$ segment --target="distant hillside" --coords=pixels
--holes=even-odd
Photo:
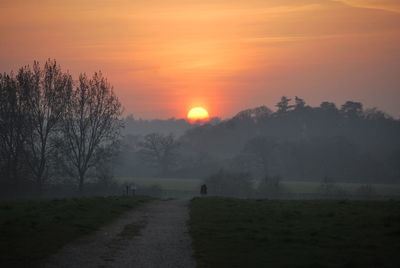
[[[246,170],[254,171],[256,165],[262,166],[267,173],[279,174],[295,178],[314,178],[326,176],[333,176],[347,178],[371,177],[375,180],[386,180],[390,177],[400,179],[400,120],[395,119],[375,108],[365,110],[360,102],[348,101],[338,109],[334,103],[324,102],[318,107],[310,107],[301,99],[297,97],[292,105],[290,98],[282,97],[275,112],[264,106],[242,111],[232,118],[215,125],[204,125],[189,129],[181,139],[188,151],[204,152],[218,156],[222,159],[232,159],[233,167]]]

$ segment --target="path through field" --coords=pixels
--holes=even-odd
[[[195,263],[192,257],[192,253],[190,236],[187,232],[186,222],[188,218],[187,200],[173,200],[163,201],[157,200],[144,205],[126,214],[121,218],[112,224],[101,229],[93,235],[75,243],[67,246],[62,249],[56,254],[44,262],[40,267],[177,267],[195,267]]]

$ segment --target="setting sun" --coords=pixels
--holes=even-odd
[[[209,119],[209,114],[207,110],[201,107],[197,107],[193,108],[188,112],[187,117],[190,121],[205,121]]]

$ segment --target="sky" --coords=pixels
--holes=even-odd
[[[9,72],[36,60],[43,62],[49,58],[56,59],[62,68],[76,76],[82,72],[90,73],[101,70],[111,83],[125,108],[125,113],[144,118],[183,118],[191,107],[201,106],[207,109],[211,116],[226,118],[234,115],[241,110],[266,104],[271,110],[283,95],[293,98],[299,96],[312,106],[317,106],[323,101],[333,101],[339,106],[347,100],[360,101],[367,107],[377,107],[395,117],[400,118],[400,0],[204,0],[200,1],[188,0],[57,0],[16,0],[10,1],[0,0],[0,72]]]

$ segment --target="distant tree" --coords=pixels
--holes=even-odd
[[[268,107],[264,106],[260,106],[255,108],[245,110],[238,113],[234,118],[234,119],[241,120],[246,120],[250,119],[255,120],[261,117],[266,117],[273,113],[272,112]]]
[[[295,98],[295,104],[294,106],[295,110],[300,110],[304,109],[306,105],[305,101],[297,96]]]
[[[180,176],[187,177],[193,177],[197,178],[206,176],[217,171],[221,168],[219,163],[219,159],[212,154],[207,152],[193,152],[189,149],[185,150],[184,146],[181,146],[178,164],[177,167],[177,172]]]
[[[391,119],[391,117],[384,112],[376,108],[369,108],[364,111],[364,115],[366,119],[373,120],[382,120]]]
[[[276,106],[278,109],[277,108],[277,113],[285,113],[289,111],[289,110],[293,108],[293,107],[294,106],[289,104],[291,100],[292,99],[287,98],[286,96],[282,96],[280,102],[277,103]]]
[[[322,102],[320,105],[321,110],[327,112],[337,112],[338,110],[335,104],[336,103],[330,102]]]
[[[68,74],[62,72],[56,61],[48,60],[45,64],[42,70],[38,62],[34,62],[32,67],[28,66],[21,68],[17,76],[21,88],[27,97],[28,120],[24,121],[27,125],[28,133],[26,142],[27,144],[26,148],[27,152],[25,158],[31,169],[38,192],[40,194],[48,176],[49,163],[49,159],[54,152],[55,148],[51,142],[58,133],[61,121],[65,111],[67,100],[72,92],[72,77]]]
[[[245,145],[240,155],[246,155],[248,160],[256,165],[260,165],[263,169],[265,177],[269,177],[270,162],[272,153],[278,144],[276,139],[271,137],[260,136],[249,140]]]
[[[221,118],[217,117],[213,117],[206,123],[212,125],[217,125],[222,122]]]
[[[162,175],[168,175],[172,167],[176,164],[177,150],[180,145],[179,143],[172,134],[168,135],[165,135],[157,133],[152,133],[144,136],[144,141],[139,144],[140,149],[139,152],[142,156],[143,160],[149,163],[158,167]]]
[[[341,111],[346,117],[351,118],[357,118],[361,116],[363,111],[363,107],[361,103],[359,102],[348,101],[342,105],[341,110]]]
[[[73,171],[78,180],[79,192],[83,191],[85,176],[89,168],[94,167],[102,158],[112,156],[112,151],[119,140],[121,131],[123,124],[119,118],[122,113],[122,107],[111,86],[101,73],[95,73],[90,79],[84,74],[80,75],[78,83],[67,102],[66,112],[62,124],[62,135],[59,144],[64,158]]]

